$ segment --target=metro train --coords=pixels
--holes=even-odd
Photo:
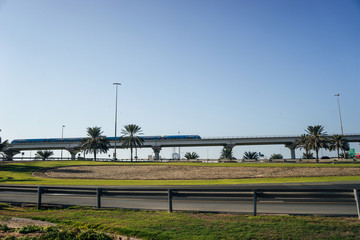
[[[19,144],[36,143],[48,143],[65,142],[77,142],[82,140],[84,138],[48,138],[46,139],[16,139],[11,142],[11,144]]]
[[[37,143],[46,143],[67,142],[78,142],[82,140],[84,138],[47,138],[45,139],[16,139],[11,142],[11,144],[18,144]],[[139,136],[146,141],[167,140],[185,140],[200,139],[202,138],[198,135],[168,135],[164,136]],[[115,137],[109,137],[107,138],[111,141],[115,140]],[[120,141],[120,137],[117,137],[116,140]]]

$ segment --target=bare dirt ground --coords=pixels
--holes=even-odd
[[[6,225],[10,228],[13,229],[18,229],[23,227],[28,226],[34,225],[44,227],[55,226],[57,225],[49,222],[35,220],[24,218],[11,217],[7,218],[0,215],[0,224]],[[14,236],[17,240],[17,238],[32,237],[38,237],[45,234],[41,233],[37,233],[23,234],[19,233],[16,231],[12,231],[8,232],[0,231],[0,239],[3,239],[7,237]],[[111,234],[107,234],[111,236],[115,239],[138,240],[143,240],[139,238],[129,237],[123,235]]]
[[[115,166],[74,166],[54,168],[39,172],[34,173],[35,176],[57,178],[99,179],[128,180],[188,180],[211,179],[234,179],[257,178],[288,177],[306,177],[329,176],[360,176],[360,168],[338,168],[334,167],[324,168],[316,168],[306,167],[302,168],[288,167],[213,167],[191,166],[156,166],[152,165],[126,166],[117,165]]]
[[[30,225],[35,225],[45,227],[51,226],[55,226],[55,224],[43,221],[34,220],[30,219],[20,218],[15,217],[11,217],[9,218],[3,219],[1,220],[0,218],[0,224],[5,224],[10,228],[19,228]]]
[[[10,228],[15,229],[21,228],[25,226],[35,225],[37,226],[46,227],[51,226],[55,226],[55,224],[47,222],[29,219],[13,217],[5,218],[1,216],[0,217],[0,224],[5,225],[6,225]],[[14,236],[15,238],[19,238],[27,236],[28,237],[37,237],[43,234],[38,233],[22,234],[15,231],[13,232],[6,232],[0,231],[0,239],[3,239],[10,236]]]

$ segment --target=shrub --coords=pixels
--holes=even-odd
[[[109,236],[103,233],[99,233],[92,230],[88,230],[88,231],[81,232],[76,238],[78,240],[111,240],[113,239]]]
[[[5,224],[0,224],[0,230],[6,232],[10,230],[10,228]]]
[[[8,236],[3,239],[5,240],[16,240],[15,236]]]
[[[2,203],[0,203],[0,210],[8,208],[11,208],[11,205],[6,204]]]
[[[71,240],[69,239],[76,240],[111,240],[113,239],[109,236],[103,233],[101,233],[91,230],[82,231],[78,228],[73,228],[69,230],[60,231],[54,228],[52,229],[55,230],[47,233],[47,234],[37,237],[36,240],[55,240],[53,239],[60,240]]]
[[[43,232],[43,227],[41,227],[33,225],[27,225],[29,226],[25,226],[19,229],[18,232],[24,234],[38,232]]]
[[[281,154],[272,154],[270,158],[271,159],[283,159],[283,155]]]

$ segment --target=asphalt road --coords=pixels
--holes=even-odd
[[[305,214],[335,216],[357,216],[357,211],[355,201],[350,200],[342,201],[333,200],[305,201],[277,200],[260,200],[257,204],[257,210],[258,214]],[[216,212],[243,213],[252,214],[254,208],[253,201],[230,198],[220,198],[180,197],[173,198],[173,210],[203,211]],[[168,210],[168,199],[165,197],[147,197],[111,196],[102,196],[101,201],[101,207],[109,207],[135,209],[145,209]],[[300,189],[334,188],[338,189],[345,188],[356,188],[360,189],[360,183],[355,182],[353,183],[343,183],[331,184],[327,183],[321,184],[282,184],[260,185],[236,185],[216,186],[216,188],[227,187],[247,189],[261,188]],[[78,205],[83,206],[96,206],[96,197],[92,195],[47,194],[43,194],[42,204]],[[35,193],[17,192],[0,192],[0,202],[11,203],[37,203],[37,196]],[[200,186],[171,186],[171,188],[197,188]],[[138,186],[141,188],[152,187],[150,186]],[[210,188],[215,186],[201,186],[202,188],[206,187]],[[134,188],[134,186],[129,186],[129,188]],[[169,186],[164,186],[164,188],[169,188]]]

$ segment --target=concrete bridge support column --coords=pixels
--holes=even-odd
[[[160,155],[159,154],[161,150],[161,147],[159,146],[153,146],[152,148],[154,152],[155,156],[154,158],[155,160],[159,160],[160,159]]]
[[[290,149],[291,153],[291,159],[295,159],[296,157],[295,152],[295,148],[293,147],[288,148]]]
[[[71,155],[71,160],[76,160],[76,154],[80,152],[80,150],[78,149],[66,149]]]
[[[291,152],[291,159],[296,159],[295,150],[295,145],[296,147],[295,143],[287,143],[289,144],[285,144],[285,147],[289,148]]]
[[[228,151],[232,151],[232,149],[236,146],[233,144],[228,144],[223,147]]]

